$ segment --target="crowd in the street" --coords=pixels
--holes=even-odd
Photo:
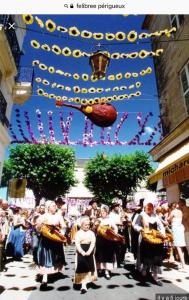
[[[185,260],[189,258],[189,210],[184,199],[180,199],[178,203],[173,203],[168,206],[154,206],[153,202],[148,201],[141,199],[139,205],[134,209],[123,209],[118,201],[114,200],[110,206],[104,205],[98,206],[98,202],[94,199],[90,202],[88,207],[79,215],[69,214],[63,198],[59,197],[54,201],[49,200],[33,209],[25,209],[18,207],[9,206],[6,200],[0,199],[0,271],[6,271],[6,261],[9,256],[16,261],[20,261],[26,252],[33,255],[33,260],[36,265],[36,280],[40,280],[42,285],[47,285],[48,281],[48,275],[58,272],[64,272],[64,267],[67,263],[64,251],[69,244],[75,245],[75,272],[73,275],[73,284],[81,286],[81,293],[87,292],[87,284],[96,281],[98,277],[103,276],[110,281],[112,270],[118,267],[124,267],[126,252],[132,252],[136,261],[135,266],[135,270],[140,276],[140,281],[145,281],[146,276],[150,274],[153,283],[161,286],[162,282],[159,280],[158,275],[161,271],[161,267],[164,260],[181,262],[177,271],[186,272],[186,264]]]

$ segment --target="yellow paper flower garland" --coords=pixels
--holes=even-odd
[[[85,56],[91,57],[92,53],[83,52],[79,49],[74,49],[73,51],[68,47],[64,47],[62,50],[58,45],[54,45],[50,48],[50,46],[46,44],[39,45],[41,44],[36,40],[31,40],[30,43],[31,46],[36,49],[40,49],[41,48],[42,50],[49,51],[49,49],[51,49],[51,51],[57,55],[61,55],[59,54],[63,53],[61,54],[67,57],[70,56],[77,58],[79,58]],[[106,51],[106,54],[113,59],[125,59],[127,58],[134,59],[138,57],[138,58],[143,59],[149,56],[159,56],[162,52],[163,54],[163,49],[158,49],[154,51],[151,51],[141,50],[138,52],[124,53],[120,53],[116,52],[111,54],[110,53]]]
[[[73,79],[77,80],[82,79],[84,82],[87,79],[94,82],[95,81],[93,77],[87,74],[82,74],[80,75],[77,73],[72,74],[59,69],[55,69],[53,66],[49,67],[38,60],[34,60],[32,63],[33,66],[37,66],[43,71],[47,71],[51,73],[55,73],[62,76],[69,77],[73,77]],[[127,72],[124,74],[120,73],[113,75],[113,74],[106,77],[103,79],[107,79],[111,81],[113,80],[117,80],[124,79],[122,78],[128,79],[132,77],[144,76],[152,73],[152,69],[151,67],[147,67],[147,68],[142,70],[139,72],[138,73],[134,72],[133,73]]]
[[[34,17],[30,14],[23,14],[22,16],[23,20],[26,25],[30,25],[33,24],[34,20]]]
[[[58,99],[63,101],[74,102],[78,104],[87,105],[91,105],[100,103],[104,103],[109,102],[122,100],[126,99],[130,99],[133,97],[137,97],[141,96],[141,93],[142,92],[138,91],[134,93],[120,95],[116,95],[105,97],[97,97],[88,99],[88,98],[73,97],[69,97],[56,95],[52,93],[48,94],[50,93],[45,92],[45,90],[41,88],[39,88],[38,90],[37,88],[37,93],[39,96],[43,96],[52,99]]]
[[[128,89],[138,88],[141,87],[141,82],[137,82],[128,86],[116,86],[112,88],[102,88],[96,87],[98,88],[93,87],[87,88],[82,88],[79,86],[75,86],[71,87],[62,85],[55,82],[52,83],[47,80],[48,79],[43,79],[39,77],[36,77],[35,80],[37,83],[41,83],[45,85],[51,85],[52,88],[55,88],[68,91],[68,92],[72,92],[71,91],[77,94],[80,93],[99,93],[115,91],[120,91]]]
[[[126,33],[119,31],[115,33],[103,33],[99,32],[99,33],[92,32],[88,30],[83,30],[81,31],[75,26],[68,28],[58,25],[53,21],[50,19],[45,22],[45,28],[50,32],[55,32],[53,31],[57,30],[64,33],[68,33],[70,36],[77,37],[79,36],[86,39],[93,38],[97,40],[100,40],[105,39],[108,41],[116,40],[118,41],[122,41],[126,40],[132,43],[137,41],[135,40],[140,39],[144,39],[152,37],[157,37],[165,35],[165,36],[170,37],[173,32],[176,32],[176,27],[173,27],[169,29],[166,28],[166,29],[150,33],[143,32],[139,34],[134,30],[129,31],[131,32]],[[31,25],[34,21],[34,17],[31,15],[23,15],[23,20],[27,25]],[[35,16],[35,20],[40,27],[42,28],[44,27],[44,23],[43,22],[40,18],[36,17]]]

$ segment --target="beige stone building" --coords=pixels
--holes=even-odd
[[[157,183],[158,190],[166,189],[167,197],[169,202],[177,201],[181,195],[189,199],[189,15],[149,15],[144,18],[143,29],[147,29],[151,32],[163,30],[167,28],[169,29],[174,26],[178,29],[169,39],[165,36],[157,37],[152,38],[152,49],[161,48],[164,50],[162,55],[154,59],[154,63],[156,75],[160,110],[163,132],[163,140],[151,150],[150,153],[155,161],[160,163],[157,170],[150,178],[150,183]]]
[[[71,215],[72,211],[73,213],[77,211],[82,212],[87,208],[90,201],[94,196],[85,186],[83,182],[84,180],[84,170],[86,165],[89,160],[90,159],[77,159],[75,170],[74,172],[75,178],[77,182],[76,186],[72,187],[69,192],[65,197],[66,202],[68,206],[68,210]]]
[[[0,15],[0,182],[1,178],[4,158],[5,152],[6,147],[9,145],[10,141],[8,130],[13,103],[22,104],[31,96],[32,90],[32,80],[33,72],[32,68],[23,68],[19,67],[20,58],[22,53],[22,48],[24,37],[26,33],[25,26],[21,15]]]

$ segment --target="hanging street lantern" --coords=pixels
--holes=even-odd
[[[93,76],[96,79],[101,79],[105,77],[105,74],[110,61],[110,59],[107,54],[99,50],[98,50],[91,55],[89,63],[90,64],[92,68]]]

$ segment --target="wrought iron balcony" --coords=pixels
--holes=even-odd
[[[16,75],[15,81],[16,83],[13,89],[13,102],[18,104],[22,104],[31,97],[32,93],[33,86],[34,72],[33,67],[19,67],[18,70],[17,77]]]
[[[14,22],[11,15],[0,15],[0,24],[2,24],[11,50],[13,55],[16,67],[18,68],[20,60],[21,52],[15,31],[14,27],[12,27],[9,25],[14,23]]]
[[[0,92],[0,122],[8,128],[9,126],[9,121],[6,116],[7,103],[1,91]]]
[[[28,83],[32,86],[33,86],[34,72],[34,71],[33,67],[21,66],[18,68],[18,72],[17,75],[15,79],[16,83]]]

